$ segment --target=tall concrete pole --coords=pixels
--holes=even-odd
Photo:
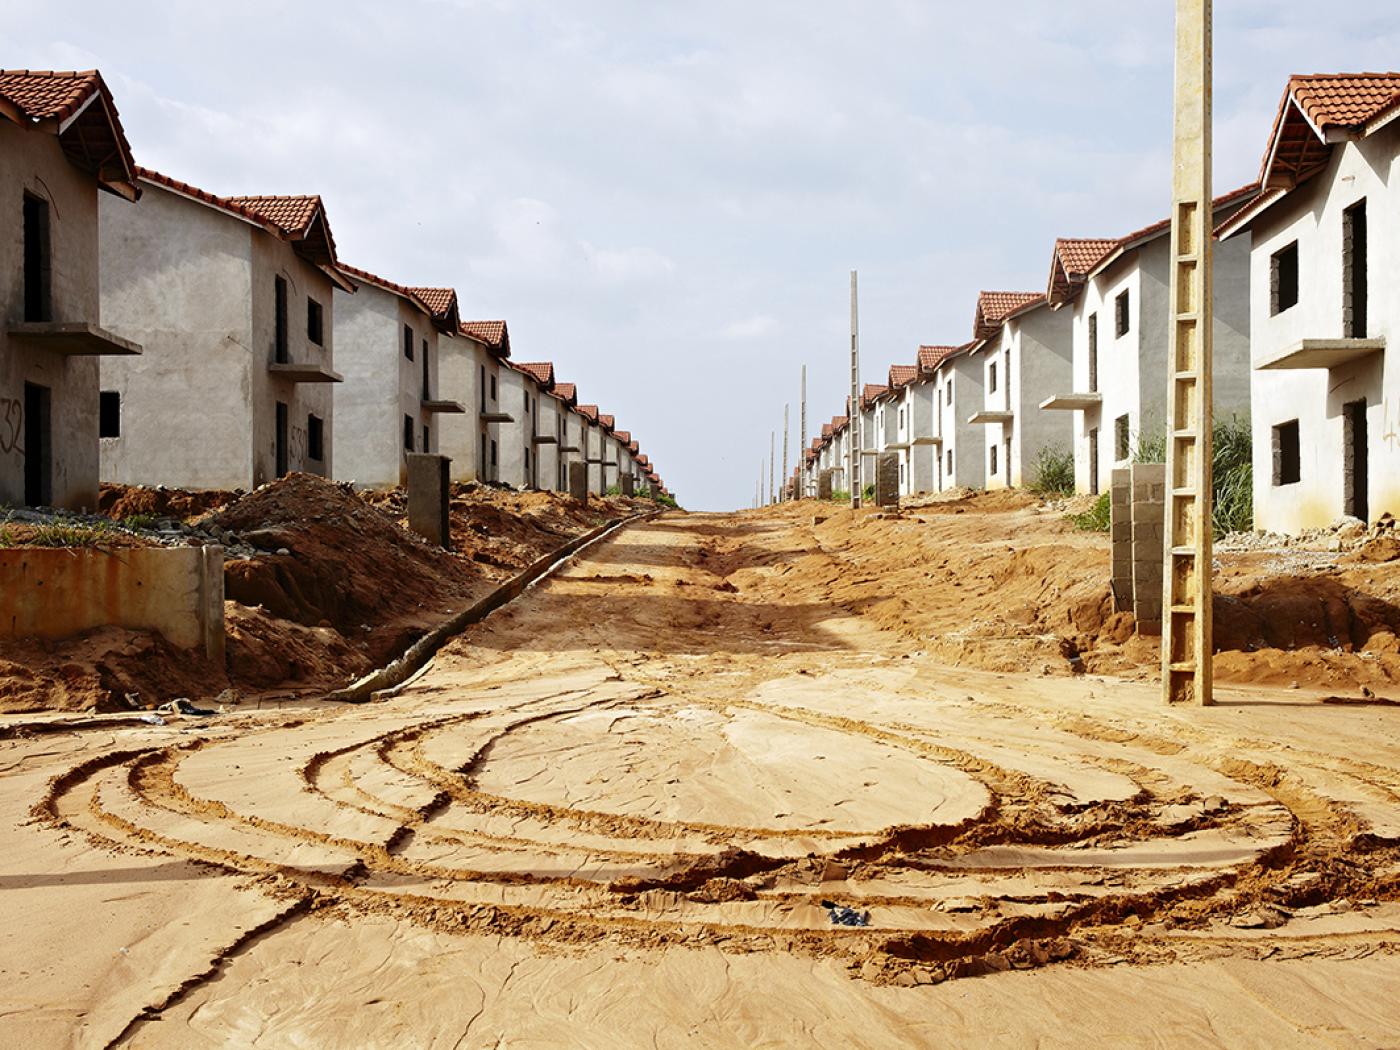
[[[850,366],[851,370],[850,391],[850,412],[848,424],[848,479],[850,487],[851,508],[858,509],[861,505],[861,494],[860,471],[861,464],[860,417],[860,396],[858,340],[857,272],[853,270],[850,276]]]
[[[789,432],[790,428],[789,419],[789,404],[784,405],[784,432],[783,455],[782,463],[783,467],[780,477],[780,499],[784,498],[789,476]]]
[[[1212,0],[1176,0],[1175,84],[1170,304],[1171,327],[1166,476],[1166,512],[1163,594],[1162,674],[1164,698],[1169,703],[1213,703],[1212,537],[1213,371],[1212,322]]]
[[[808,495],[807,471],[808,432],[807,427],[806,370],[805,363],[801,370],[800,409],[800,444],[798,450],[798,492],[794,493],[797,498],[804,498]]]
[[[775,463],[775,432],[770,432],[770,452],[768,460],[769,477],[768,478],[768,495],[770,504],[777,501],[776,491],[774,483]]]

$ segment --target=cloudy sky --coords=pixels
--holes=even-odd
[[[907,0],[656,3],[645,0],[410,0],[224,4],[0,0],[0,67],[101,68],[113,91],[138,161],[217,193],[322,193],[343,260],[407,283],[455,285],[469,316],[508,319],[518,360],[547,360],[636,436],[686,505],[710,510],[747,505],[785,401],[792,402],[792,455],[796,457],[799,367],[809,365],[809,429],[841,409],[846,372],[849,270],[860,270],[862,363],[866,380],[880,380],[890,362],[912,362],[917,344],[965,341],[979,288],[1043,290],[1055,236],[1115,236],[1164,217],[1170,192],[1171,0]],[[1253,179],[1288,73],[1394,68],[1400,52],[1400,12],[1376,0],[1312,0],[1221,0],[1216,4],[1217,188],[1230,189]]]

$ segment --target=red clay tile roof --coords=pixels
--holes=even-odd
[[[317,195],[246,195],[242,196],[228,196],[227,200],[258,215],[281,229],[290,236],[304,235],[315,220],[322,206],[321,198]]]
[[[576,411],[583,416],[592,422],[598,422],[598,406],[589,404],[591,405],[581,405],[577,406]]]
[[[0,116],[24,125],[51,121],[62,126],[59,137],[66,156],[77,166],[95,175],[101,187],[134,201],[140,194],[136,179],[136,167],[111,94],[98,71],[0,70]]]
[[[1290,78],[1287,92],[1311,122],[1324,133],[1333,128],[1356,128],[1400,104],[1400,72],[1348,73],[1297,75]]]
[[[434,319],[447,326],[450,331],[455,332],[459,330],[460,320],[458,316],[456,289],[411,286],[410,290],[428,309]]]
[[[631,440],[627,447],[634,457],[639,454],[639,443],[635,440]]]
[[[575,403],[577,398],[576,385],[572,383],[560,383],[556,382],[554,386],[553,393],[559,398],[567,404]]]
[[[1097,265],[1119,245],[1116,239],[1057,239],[1054,250],[1047,299],[1052,304],[1060,304],[1072,300]]]
[[[959,347],[943,345],[921,345],[918,349],[917,361],[919,370],[924,373],[932,373],[942,361],[956,351]]]
[[[974,322],[974,338],[980,340],[989,338],[996,333],[1007,318],[1018,311],[1044,300],[1043,293],[1021,292],[984,291],[979,294]]]
[[[520,363],[513,366],[518,370],[528,374],[547,390],[554,388],[554,374],[552,362],[532,362],[530,363]]]
[[[1089,276],[1102,269],[1106,262],[1114,257],[1119,250],[1127,250],[1153,238],[1170,232],[1171,219],[1167,218],[1129,234],[1119,239],[1117,248],[1097,264]],[[1238,204],[1242,206],[1259,193],[1259,183],[1251,183],[1215,198],[1212,205],[1212,215],[1221,210]]]
[[[631,440],[630,431],[615,430],[614,435],[617,440],[623,445],[626,446],[630,444]]]
[[[485,344],[501,357],[509,357],[510,353],[508,329],[505,320],[495,321],[465,321],[461,323],[460,329],[463,334]]]
[[[824,423],[821,427],[821,434],[822,438],[829,438],[834,430],[834,423]]]
[[[901,387],[911,382],[917,378],[919,370],[917,366],[911,365],[890,365],[888,379],[888,385],[890,389]]]
[[[611,415],[600,414],[598,420],[601,426],[608,430],[612,430],[615,425],[615,417]]]
[[[874,400],[887,392],[888,388],[885,385],[866,383],[863,388],[861,397],[862,407],[864,409]]]

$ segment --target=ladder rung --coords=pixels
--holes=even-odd
[[[1169,664],[1170,671],[1174,673],[1195,673],[1196,667],[1194,661],[1184,661],[1180,662]]]
[[[1187,487],[1183,488],[1173,488],[1172,495],[1177,498],[1195,498],[1197,494],[1197,490],[1193,487]]]
[[[1196,383],[1199,378],[1199,372],[1192,370],[1185,370],[1172,373],[1175,381]]]
[[[1171,550],[1172,555],[1178,557],[1195,556],[1197,553],[1195,546],[1173,546]]]
[[[1173,439],[1178,440],[1196,440],[1198,435],[1195,430],[1184,429],[1180,430],[1173,430],[1172,435]]]
[[[1172,605],[1170,611],[1174,614],[1194,614],[1197,608],[1193,605]]]

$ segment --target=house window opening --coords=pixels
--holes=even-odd
[[[322,305],[313,299],[307,298],[307,336],[310,342],[318,346],[324,346],[324,322]]]
[[[403,416],[403,439],[405,452],[414,452],[414,440],[415,432],[414,421],[410,415]]]
[[[287,363],[289,359],[288,316],[288,284],[284,277],[278,275],[275,279],[274,326],[274,359],[276,363]]]
[[[1301,479],[1300,436],[1299,423],[1296,419],[1276,425],[1272,428],[1272,482],[1274,486],[1297,484]]]
[[[1368,309],[1367,220],[1366,201],[1362,200],[1345,211],[1343,218],[1343,276],[1344,284],[1343,315],[1344,337],[1349,338],[1366,338],[1368,331]]]
[[[406,359],[410,361],[414,360],[414,348],[415,336],[411,326],[405,324],[403,328],[403,352]]]
[[[1130,417],[1125,414],[1115,419],[1115,459],[1121,462],[1130,458],[1131,450]]]
[[[50,212],[48,200],[26,192],[23,196],[23,249],[24,317],[25,322],[45,322],[52,321]]]
[[[1098,391],[1098,313],[1089,314],[1088,323],[1088,390],[1092,393]]]
[[[307,456],[311,461],[324,462],[324,422],[322,418],[310,413],[307,420]]]
[[[121,436],[121,394],[117,391],[101,391],[99,395],[99,438],[117,438]]]
[[[1277,315],[1295,306],[1299,298],[1299,250],[1297,240],[1270,256],[1270,307],[1271,315]]]
[[[1115,325],[1116,337],[1120,338],[1128,334],[1130,327],[1130,292],[1126,290],[1118,295],[1115,301]]]

